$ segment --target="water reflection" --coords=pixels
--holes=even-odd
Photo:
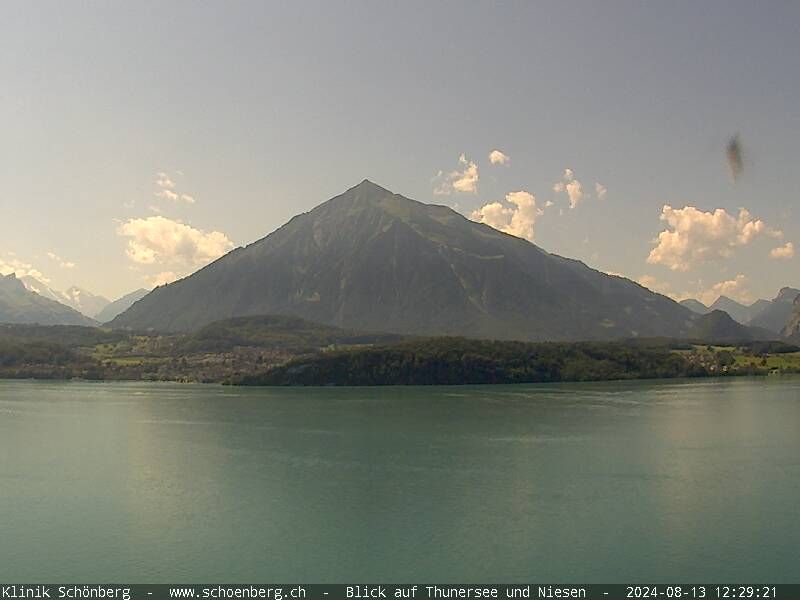
[[[442,388],[286,389],[235,389],[193,385],[0,382],[0,473],[1,577],[39,581],[43,573],[64,581],[535,581],[706,580],[791,581],[800,528],[792,516],[800,488],[796,426],[800,412],[800,378]]]

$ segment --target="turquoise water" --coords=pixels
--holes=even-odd
[[[194,385],[127,383],[53,383],[0,381],[0,580],[87,582],[573,582],[800,582],[797,559],[800,537],[800,378],[776,378],[517,386],[330,389],[247,389]]]

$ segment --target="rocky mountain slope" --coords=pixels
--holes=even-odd
[[[697,316],[690,310],[627,279],[601,273],[580,262],[550,254],[527,241],[471,221],[448,207],[423,204],[395,194],[366,180],[352,189],[295,218],[268,236],[244,248],[237,249],[185,279],[158,288],[113,320],[111,326],[169,331],[192,331],[218,319],[259,314],[294,315],[325,324],[354,329],[428,335],[460,335],[483,338],[540,340],[610,339],[637,336],[686,336]]]
[[[107,323],[126,310],[133,304],[148,294],[150,290],[142,289],[138,289],[117,299],[107,305],[95,315],[96,320],[102,323]]]
[[[44,325],[94,325],[95,321],[67,306],[28,290],[14,274],[6,276],[0,276],[0,323],[32,324],[36,323]]]
[[[784,287],[779,292],[777,296],[772,300],[768,306],[752,319],[749,324],[756,327],[760,327],[778,333],[784,329],[792,316],[794,300],[800,295],[800,290],[789,287]]]
[[[72,286],[64,291],[58,290],[38,279],[28,275],[19,279],[27,289],[36,293],[41,296],[68,306],[89,317],[96,318],[99,313],[109,305],[109,300],[102,296],[94,294],[76,286]]]

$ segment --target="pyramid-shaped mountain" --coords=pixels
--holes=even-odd
[[[348,191],[295,218],[263,239],[233,251],[185,279],[157,288],[111,322],[111,326],[170,331],[191,331],[217,319],[246,315],[285,314],[346,328],[425,335],[458,335],[484,338],[542,340],[607,339],[636,336],[683,336],[689,331],[696,316],[690,310],[627,279],[598,272],[579,262],[547,253],[532,243],[471,221],[448,207],[424,204],[395,194],[366,180]]]

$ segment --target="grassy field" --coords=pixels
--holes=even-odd
[[[673,351],[688,359],[707,368],[712,371],[735,372],[741,370],[754,369],[767,371],[800,372],[800,351],[788,352],[764,352],[754,351],[751,347],[694,344],[691,349],[678,349]]]

